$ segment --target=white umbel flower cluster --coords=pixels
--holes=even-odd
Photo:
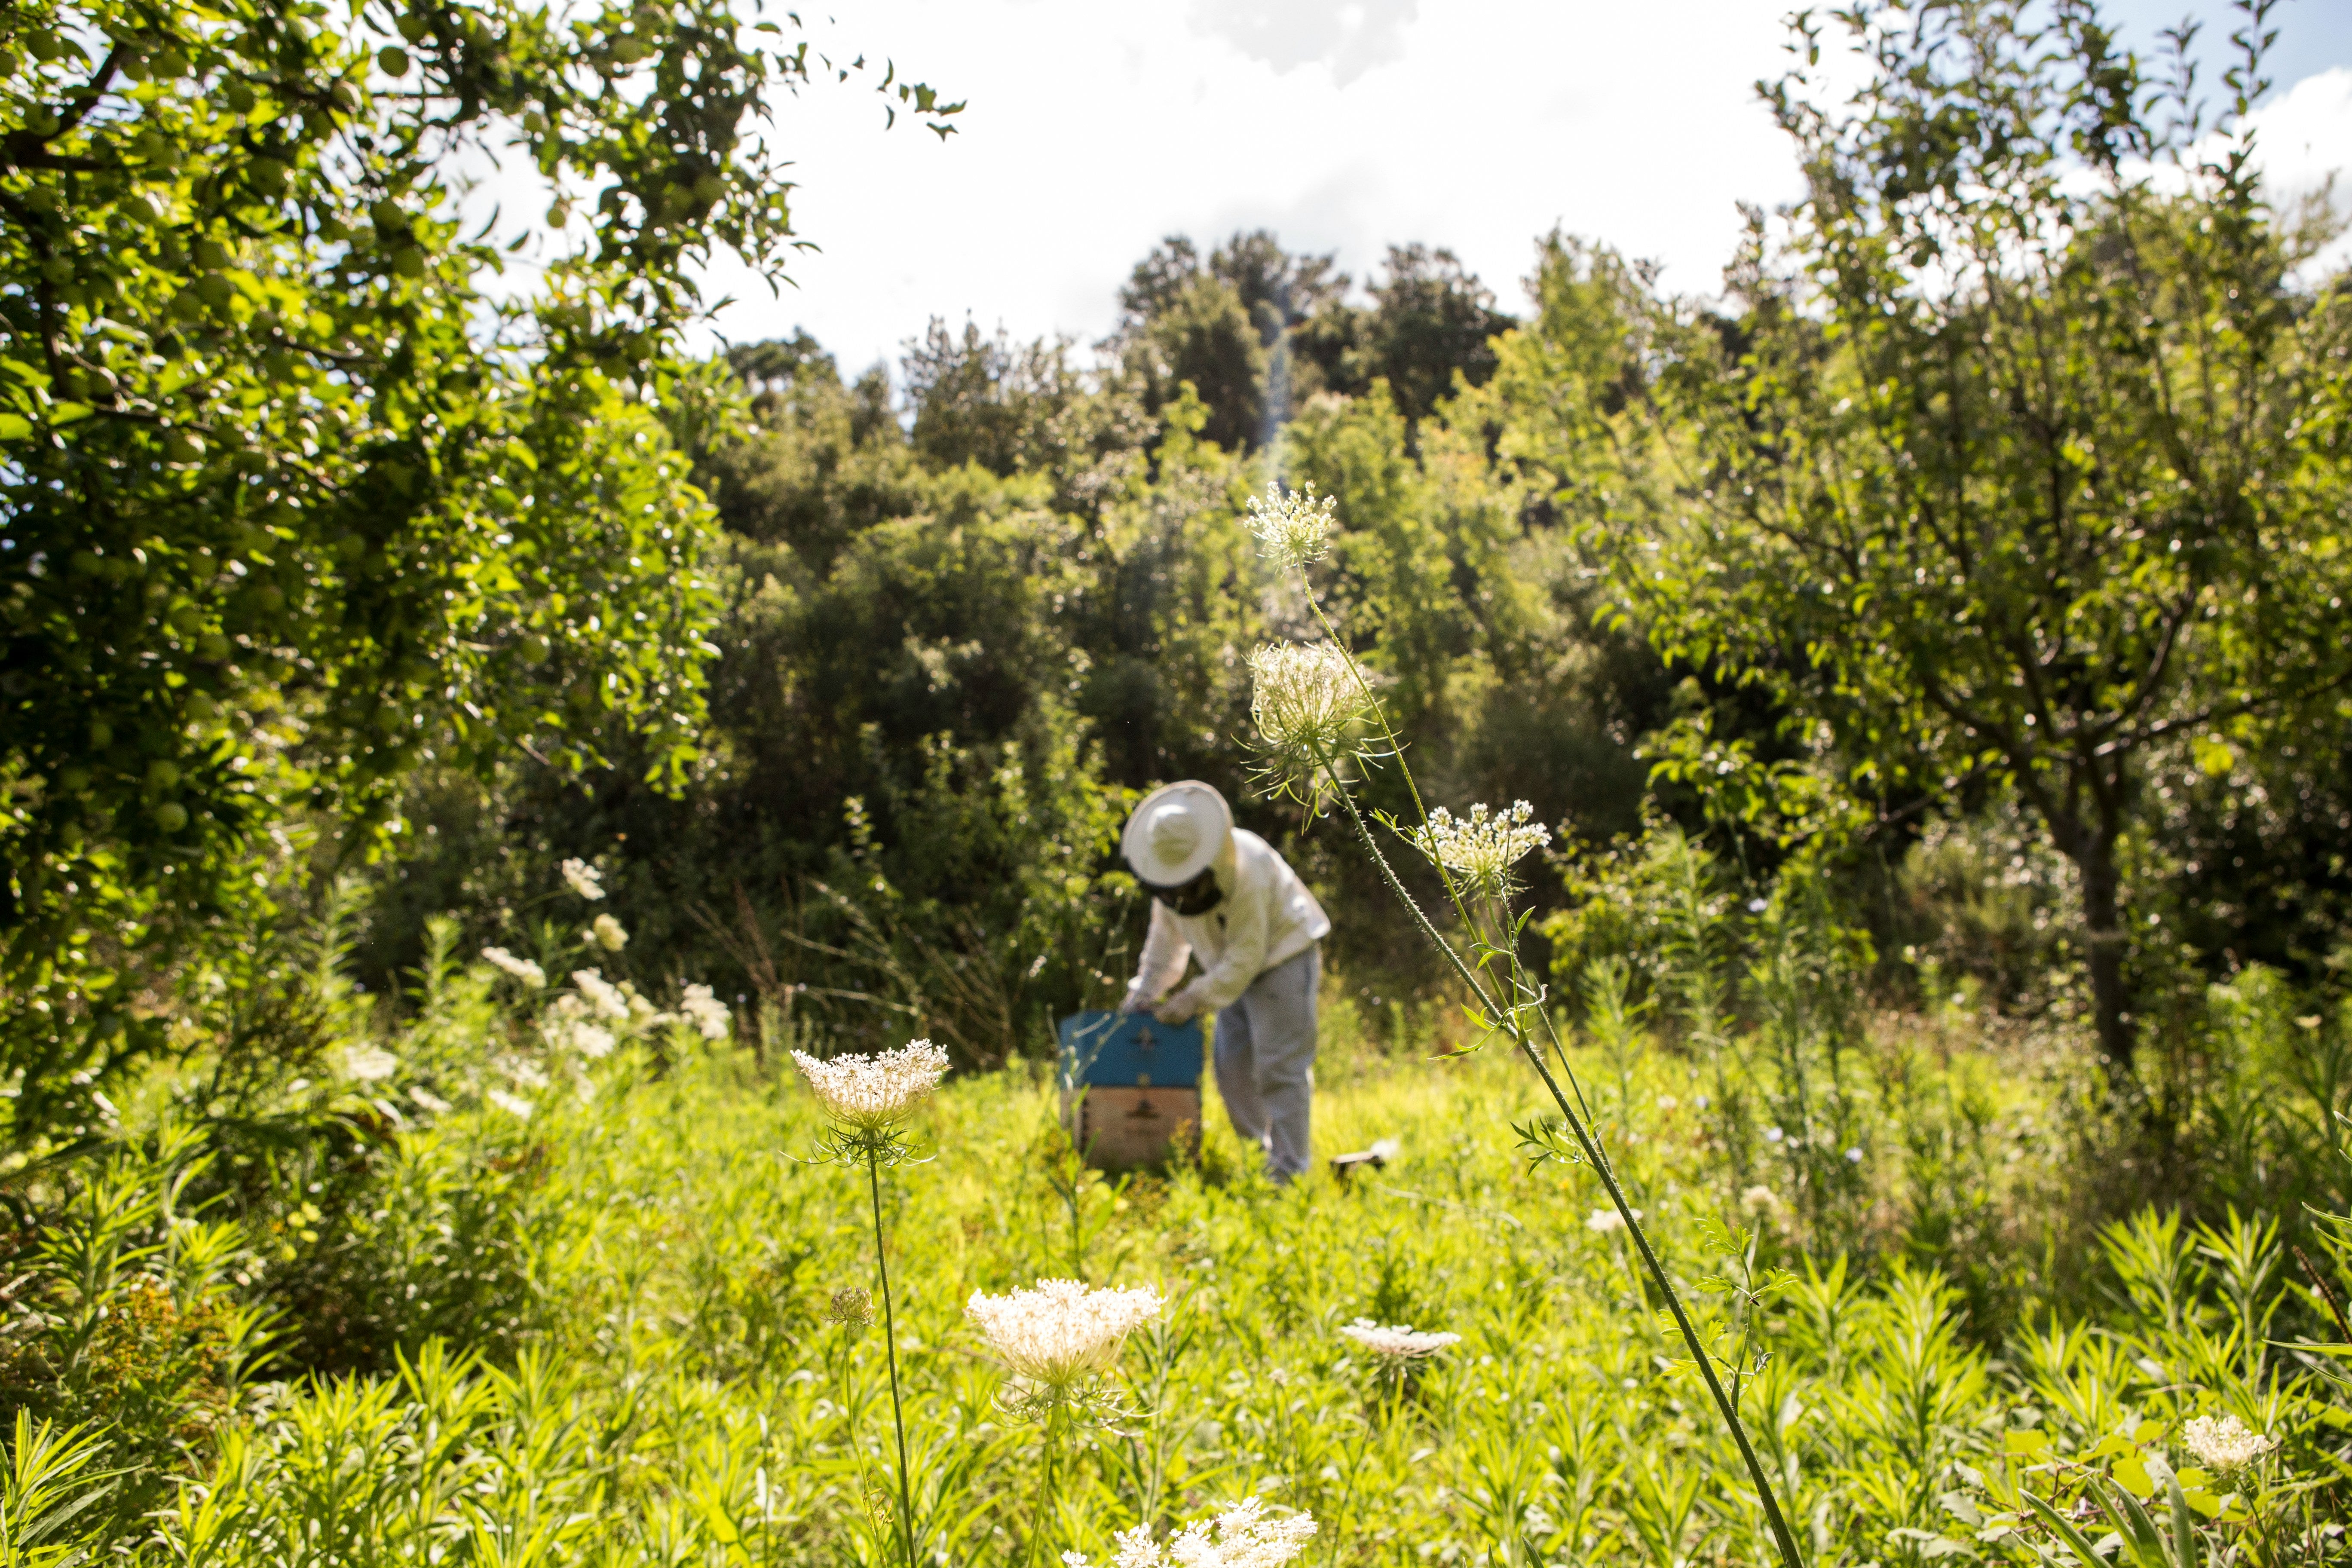
[[[546,973],[539,963],[518,956],[502,947],[494,945],[485,947],[481,952],[481,957],[498,970],[534,989],[543,988],[547,983]]]
[[[342,1055],[343,1075],[355,1082],[365,1083],[381,1081],[393,1076],[400,1064],[392,1053],[373,1046],[357,1045],[346,1048]]]
[[[1549,843],[1550,830],[1535,820],[1531,804],[1521,800],[1496,813],[1483,804],[1473,806],[1468,818],[1455,818],[1442,805],[1431,813],[1427,825],[1412,836],[1413,846],[1433,862],[1460,876],[1476,892],[1498,895],[1510,890],[1510,868],[1528,854]]]
[[[1252,718],[1269,749],[1306,767],[1331,761],[1354,751],[1353,734],[1370,715],[1364,686],[1345,652],[1331,643],[1261,645],[1246,658],[1254,682]]]
[[[612,1031],[595,1023],[588,1003],[576,994],[559,996],[539,1022],[541,1037],[553,1050],[572,1052],[588,1058],[600,1058],[613,1052],[618,1041]],[[627,1018],[626,1002],[609,984],[603,988],[620,1003],[619,1018]]]
[[[1213,1521],[1196,1521],[1178,1532],[1164,1547],[1153,1542],[1148,1523],[1116,1535],[1118,1551],[1108,1568],[1276,1568],[1299,1555],[1317,1531],[1316,1521],[1305,1512],[1281,1518],[1266,1518],[1260,1499],[1246,1498],[1233,1504]],[[1082,1554],[1073,1552],[1063,1554],[1064,1568],[1093,1568]]]
[[[2275,1437],[2252,1431],[2235,1415],[2195,1417],[2186,1423],[2183,1435],[2185,1445],[2200,1464],[2216,1472],[2228,1473],[2247,1468],[2278,1447]]]
[[[586,900],[596,901],[604,899],[605,893],[601,883],[601,873],[585,860],[570,858],[562,863],[561,873],[563,879],[576,895]]]
[[[597,915],[590,930],[591,940],[606,952],[617,953],[625,947],[629,940],[629,935],[625,927],[610,913]]]
[[[706,1040],[720,1041],[729,1038],[731,1026],[731,1012],[726,1004],[718,1000],[711,987],[706,984],[688,984],[678,1011],[690,1021]]]
[[[625,1023],[632,1017],[628,998],[620,989],[604,979],[599,969],[587,969],[572,972],[571,978],[575,987],[590,1007],[599,1016],[613,1021]]]
[[[1327,496],[1318,501],[1311,481],[1303,491],[1284,492],[1278,481],[1269,481],[1265,500],[1253,496],[1248,500],[1250,531],[1259,542],[1262,554],[1283,571],[1300,567],[1322,558],[1328,552],[1330,532],[1335,525],[1336,498]]]
[[[1361,1349],[1386,1361],[1401,1362],[1424,1359],[1460,1342],[1461,1335],[1447,1331],[1422,1331],[1402,1325],[1383,1327],[1368,1319],[1359,1319],[1339,1331]]]
[[[905,1047],[870,1056],[844,1055],[824,1061],[795,1050],[793,1059],[828,1116],[844,1130],[862,1136],[881,1133],[905,1119],[937,1085],[950,1066],[947,1052],[926,1038],[911,1041]]]
[[[1058,1392],[1107,1368],[1129,1332],[1160,1314],[1163,1300],[1154,1289],[1091,1289],[1074,1279],[1040,1279],[1034,1289],[1017,1289],[997,1298],[975,1291],[967,1305],[967,1314],[1010,1371]]]

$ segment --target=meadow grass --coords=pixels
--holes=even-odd
[[[1528,1156],[1508,1129],[1541,1112],[1531,1075],[1499,1052],[1438,1064],[1346,1057],[1344,1018],[1316,1106],[1319,1153],[1399,1141],[1385,1169],[1269,1184],[1210,1100],[1200,1161],[1163,1175],[1105,1179],[1072,1159],[1045,1076],[1016,1070],[950,1081],[909,1125],[918,1156],[883,1186],[920,1562],[975,1565],[1106,1552],[1115,1532],[1146,1522],[1161,1533],[1245,1495],[1318,1521],[1309,1563],[1759,1563],[1774,1556],[1746,1471],[1585,1168]],[[183,1563],[879,1563],[899,1560],[890,1403],[880,1333],[832,1317],[836,1291],[875,1285],[867,1173],[821,1159],[824,1121],[807,1091],[729,1046],[685,1050],[662,1068],[625,1049],[521,1119],[486,1102],[397,1134],[400,1172],[374,1221],[421,1258],[480,1182],[505,1194],[501,1333],[491,1354],[417,1338],[390,1373],[255,1386],[188,1453],[155,1522],[118,1545],[141,1561]],[[2153,1213],[2108,1237],[2115,1306],[2095,1321],[2031,1321],[1997,1348],[1965,1337],[1959,1295],[1938,1275],[1881,1247],[1873,1265],[1796,1253],[1778,1199],[1734,1187],[1700,1098],[1716,1078],[1676,1055],[1622,1046],[1576,1053],[1632,1195],[1741,1381],[1741,1409],[1816,1563],[1921,1563],[1945,1555],[2021,1562],[2054,1540],[2022,1493],[2073,1506],[2095,1474],[2163,1503],[2167,1466],[2178,1469],[2206,1541],[2259,1563],[2328,1554],[2347,1421],[2320,1354],[2270,1342],[2294,1289],[2274,1235],[2258,1221],[2197,1235]],[[1161,1288],[1171,1306],[1127,1344],[1113,1418],[1066,1436],[1051,1518],[1039,1526],[1044,1434],[1003,1414],[1003,1374],[963,1315],[966,1300],[1048,1277]],[[1359,1319],[1460,1333],[1462,1342],[1385,1388],[1339,1329]],[[2229,1415],[2284,1445],[2241,1473],[2215,1474],[2183,1446],[2188,1419]],[[1792,1269],[1744,1321],[1736,1292]],[[1998,1076],[2015,1117],[2032,1111],[2020,1079]]]

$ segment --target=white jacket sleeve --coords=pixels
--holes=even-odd
[[[1129,994],[1147,1004],[1159,999],[1181,978],[1192,950],[1171,912],[1155,898],[1151,900],[1149,929],[1137,972],[1129,985]]]

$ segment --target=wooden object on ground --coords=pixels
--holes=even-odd
[[[1078,1091],[1065,1090],[1062,1096],[1062,1121],[1087,1163],[1097,1170],[1121,1171],[1164,1165],[1174,1155],[1181,1134],[1188,1157],[1198,1158],[1201,1143],[1201,1098],[1195,1088],[1097,1086]]]

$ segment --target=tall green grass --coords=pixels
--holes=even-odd
[[[1054,1274],[1164,1288],[1172,1306],[1125,1354],[1127,1418],[1066,1438],[1052,1531],[1097,1561],[1132,1524],[1167,1528],[1244,1494],[1320,1521],[1311,1556],[1346,1563],[1757,1563],[1773,1555],[1751,1485],[1641,1270],[1585,1167],[1528,1161],[1508,1130],[1542,1109],[1507,1058],[1366,1063],[1318,1096],[1318,1141],[1326,1152],[1397,1138],[1386,1169],[1270,1186],[1212,1109],[1197,1166],[1116,1182],[1074,1167],[1045,1080],[1018,1071],[950,1082],[912,1126],[928,1154],[883,1189],[920,1562],[985,1566],[1025,1557],[1043,1479],[1040,1429],[1008,1424],[964,1300]],[[163,1426],[166,1453],[124,1447],[138,1415],[58,1408],[0,1511],[45,1521],[86,1489],[94,1500],[36,1541],[11,1533],[8,1561],[37,1562],[60,1542],[142,1563],[878,1563],[901,1560],[892,1512],[869,1506],[867,1478],[896,1474],[884,1348],[874,1330],[833,1319],[834,1293],[875,1283],[866,1173],[809,1160],[823,1126],[804,1091],[751,1068],[748,1053],[672,1035],[626,1045],[519,1116],[486,1098],[378,1132],[374,1254],[352,1287],[393,1299],[434,1289],[445,1241],[491,1192],[500,1244],[468,1253],[484,1277],[412,1321],[375,1307],[383,1371],[287,1381],[217,1364],[199,1426]],[[2200,1549],[2269,1564],[2338,1557],[2347,1409],[2323,1342],[2343,1336],[2267,1215],[2197,1227],[2151,1211],[2100,1237],[2103,1306],[2067,1317],[2030,1314],[1998,1343],[1972,1332],[1956,1282],[1901,1247],[1905,1145],[1932,1120],[1933,1095],[1854,1090],[1880,1135],[1852,1255],[1808,1255],[1769,1158],[1748,1173],[1772,1199],[1727,1186],[1712,1065],[1659,1052],[1638,1037],[1576,1052],[1631,1197],[1685,1276],[1706,1333],[1769,1352],[1740,1391],[1742,1411],[1815,1563],[2021,1562],[2064,1548],[2031,1498],[2105,1535],[2084,1486],[2110,1479],[2169,1521],[2168,1469],[2178,1473]],[[76,1212],[143,1215],[94,1270],[84,1241],[60,1236],[16,1293],[67,1311],[168,1276],[236,1299],[237,1276],[265,1279],[269,1236],[222,1236],[156,1206],[203,1173],[184,1141],[130,1144]],[[1338,1329],[1359,1317],[1463,1334],[1399,1395],[1369,1381]],[[2243,1476],[2207,1474],[2182,1444],[2189,1418],[2229,1414],[2283,1445]],[[2019,1165],[2044,1164],[2027,1085],[1978,1086]],[[465,980],[394,1054],[426,1064],[460,1012],[491,1005]],[[70,1331],[18,1322],[16,1357]],[[1737,1319],[1738,1289],[1762,1289],[1752,1326]]]

